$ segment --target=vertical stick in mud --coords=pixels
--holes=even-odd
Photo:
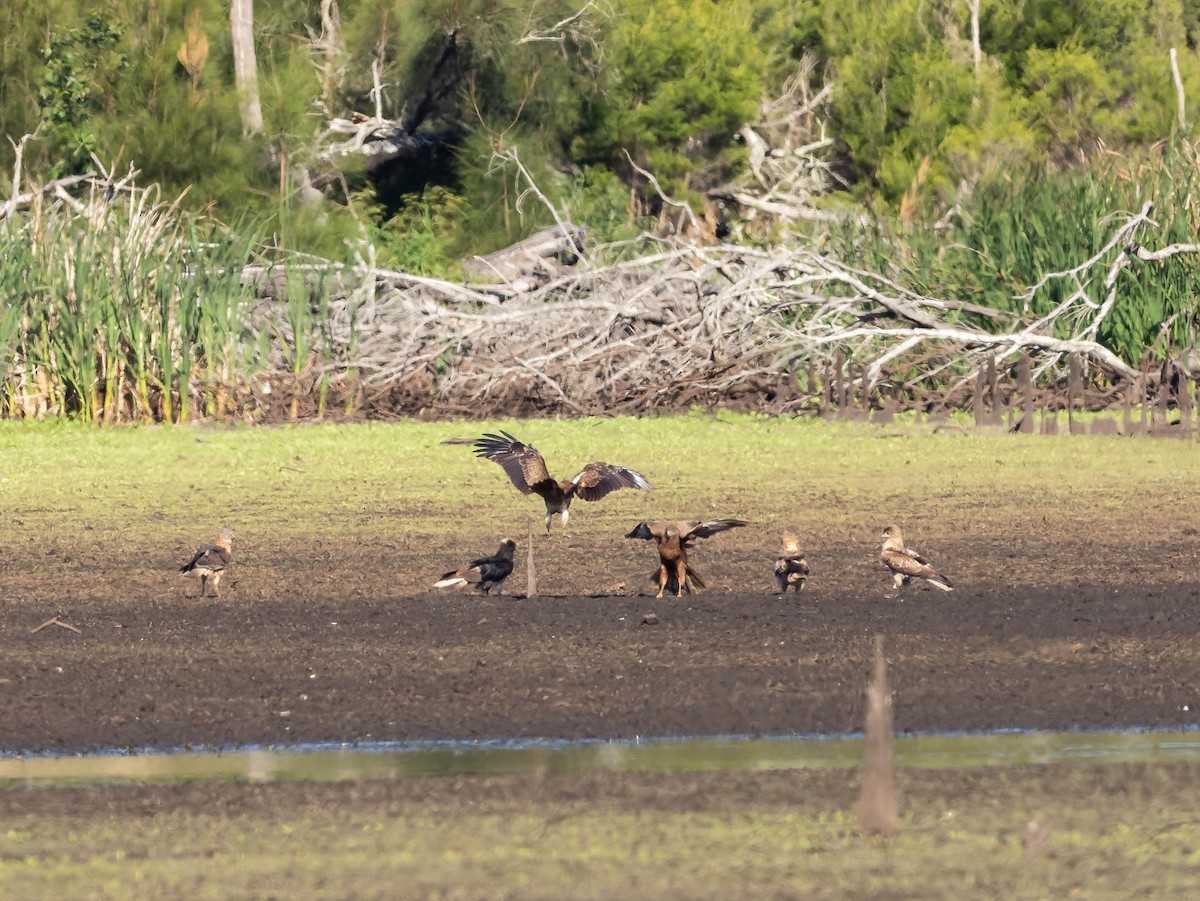
[[[527,598],[533,598],[537,595],[534,556],[534,537],[532,525],[531,524],[528,529],[527,561],[526,565],[527,573]]]
[[[864,758],[862,768],[859,807],[859,829],[861,833],[891,835],[899,831],[899,823],[894,780],[892,696],[887,681],[882,635],[875,635],[874,674],[867,691]]]

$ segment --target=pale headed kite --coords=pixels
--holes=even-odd
[[[201,589],[199,597],[205,596],[208,582],[211,581],[215,594],[219,598],[219,581],[232,559],[232,545],[235,535],[230,527],[223,527],[218,536],[210,543],[201,545],[189,561],[181,567],[180,572],[184,574],[197,574],[200,580]]]
[[[953,591],[953,586],[949,579],[939,573],[918,553],[905,547],[901,528],[893,525],[885,528],[882,536],[884,541],[880,557],[881,561],[893,574],[893,589],[897,591],[914,578],[922,578],[941,591]]]
[[[793,587],[796,592],[803,590],[810,569],[802,553],[798,537],[794,532],[783,532],[782,541],[782,551],[776,562],[774,573],[779,586],[779,594],[785,594],[789,586]]]

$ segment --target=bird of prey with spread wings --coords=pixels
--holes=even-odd
[[[945,591],[953,591],[953,586],[949,579],[939,573],[918,553],[905,547],[901,528],[893,525],[885,528],[882,536],[884,540],[880,558],[882,563],[893,573],[893,589],[897,591],[913,578],[922,578],[938,589]]]
[[[216,595],[219,599],[219,581],[232,559],[232,543],[235,537],[233,531],[228,527],[222,527],[217,538],[210,543],[201,545],[189,561],[181,567],[180,572],[184,574],[196,574],[200,577],[201,590],[198,597],[206,596],[207,582],[211,581]]]
[[[691,593],[692,589],[705,587],[698,573],[688,564],[687,552],[697,538],[706,538],[719,532],[748,525],[748,521],[737,519],[724,519],[706,522],[684,521],[670,523],[642,521],[624,537],[651,540],[655,540],[660,560],[659,570],[655,575],[659,584],[658,598],[662,598],[665,590],[674,590],[677,596],[682,596],[684,591]]]
[[[516,488],[524,494],[536,493],[545,503],[545,528],[549,533],[552,517],[556,513],[560,514],[563,527],[567,526],[570,504],[575,496],[593,502],[620,488],[651,489],[643,475],[631,469],[602,462],[589,463],[569,481],[558,481],[551,477],[543,457],[532,445],[525,444],[503,430],[499,435],[486,434],[474,442],[474,452],[479,456],[493,461],[501,465]]]
[[[507,538],[502,540],[495,555],[474,560],[457,570],[446,573],[433,585],[438,588],[474,584],[488,596],[493,588],[498,595],[502,594],[502,583],[512,573],[516,546],[516,541]]]
[[[776,563],[774,573],[779,586],[779,594],[786,594],[787,588],[792,585],[797,593],[804,588],[810,569],[801,551],[798,536],[794,533],[789,531],[782,534],[782,551]]]

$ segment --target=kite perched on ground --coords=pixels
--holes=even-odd
[[[692,589],[705,587],[698,573],[688,565],[687,550],[697,538],[706,538],[719,532],[748,525],[748,521],[736,519],[724,519],[705,522],[684,521],[669,523],[642,521],[624,537],[656,541],[661,565],[656,575],[659,586],[658,598],[662,598],[665,590],[674,590],[677,596],[682,596],[684,591],[691,593]]]
[[[557,481],[550,476],[543,457],[532,445],[525,444],[503,430],[499,435],[486,434],[474,442],[474,451],[478,456],[494,461],[502,466],[515,487],[524,494],[537,493],[545,502],[545,528],[549,533],[552,516],[559,513],[564,528],[568,522],[571,500],[577,496],[588,501],[598,500],[619,488],[651,489],[644,476],[631,469],[602,462],[589,463],[569,481]]]
[[[201,591],[198,597],[206,596],[207,583],[211,580],[216,595],[219,599],[219,583],[223,573],[232,560],[232,543],[235,537],[233,531],[228,527],[223,527],[212,543],[201,545],[189,561],[181,567],[180,572],[184,574],[195,573],[200,577]]]
[[[893,574],[893,588],[897,591],[913,578],[922,578],[938,589],[945,591],[953,591],[953,586],[949,579],[939,573],[919,554],[905,547],[901,528],[893,525],[885,528],[883,532],[884,542],[880,557],[881,561]]]
[[[513,569],[516,544],[513,539],[503,539],[495,555],[474,560],[457,570],[446,573],[433,585],[438,588],[474,584],[487,596],[494,587],[498,595],[502,594],[502,583],[511,573]]]
[[[786,594],[787,589],[790,585],[798,592],[804,588],[810,569],[801,551],[798,536],[791,532],[785,532],[782,537],[783,548],[775,566],[775,576],[779,586],[779,594]]]

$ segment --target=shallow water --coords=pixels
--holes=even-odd
[[[418,778],[422,777],[605,771],[771,770],[801,768],[846,768],[860,765],[863,749],[862,736],[823,737],[809,736],[743,737],[744,736],[616,741],[543,741],[427,742],[225,748],[213,750],[110,752],[76,756],[17,756],[0,758],[0,786],[68,785],[125,782],[171,783],[204,780],[259,782]],[[1200,759],[1200,730],[1174,732],[1131,730],[1120,732],[1063,732],[1009,731],[986,733],[934,734],[898,737],[894,744],[896,764],[901,767],[940,768],[1058,763],[1157,762]]]

